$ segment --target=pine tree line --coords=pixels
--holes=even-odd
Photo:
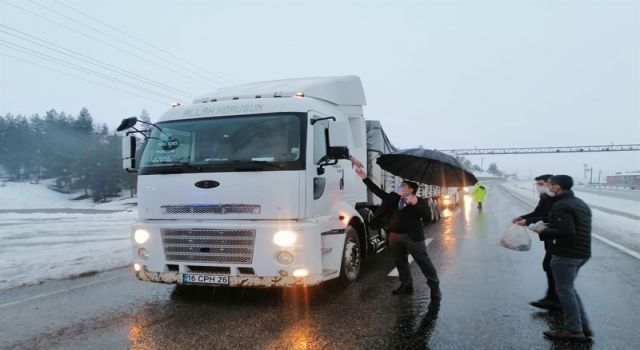
[[[29,117],[9,114],[0,117],[0,165],[6,172],[10,180],[38,182],[42,179],[55,179],[54,189],[63,192],[83,191],[85,197],[92,197],[94,201],[105,201],[110,197],[116,196],[124,189],[129,190],[132,196],[135,192],[136,175],[124,172],[121,167],[121,147],[120,138],[104,124],[96,126],[88,110],[84,107],[77,116],[70,115],[51,109],[43,115],[35,114]],[[141,117],[148,118],[148,113],[143,110]]]

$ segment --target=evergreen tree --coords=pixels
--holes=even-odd
[[[488,172],[492,174],[497,176],[501,176],[502,174],[502,173],[498,168],[496,163],[494,162],[489,165]]]

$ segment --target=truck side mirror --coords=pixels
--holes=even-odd
[[[119,132],[122,131],[132,128],[137,122],[138,121],[136,117],[129,117],[131,118],[126,118],[122,120],[120,124],[116,130],[117,131]]]
[[[348,147],[338,146],[334,147],[329,147],[327,151],[328,158],[333,159],[339,160],[342,159],[349,159],[350,156]]]
[[[130,135],[122,137],[122,151],[123,169],[129,172],[133,172],[137,171],[136,166],[136,162],[135,160],[137,137]]]

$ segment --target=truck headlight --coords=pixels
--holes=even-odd
[[[277,245],[281,247],[289,247],[296,243],[297,238],[296,233],[295,233],[291,231],[280,231],[275,234],[273,238],[273,242]]]
[[[134,234],[134,239],[136,243],[141,244],[147,242],[150,237],[150,234],[145,230],[141,229],[137,229]]]

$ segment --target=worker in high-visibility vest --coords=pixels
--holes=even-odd
[[[474,199],[477,203],[478,209],[482,210],[483,207],[483,203],[485,199],[487,194],[487,188],[479,182],[474,185],[474,186],[471,191],[471,193]]]

